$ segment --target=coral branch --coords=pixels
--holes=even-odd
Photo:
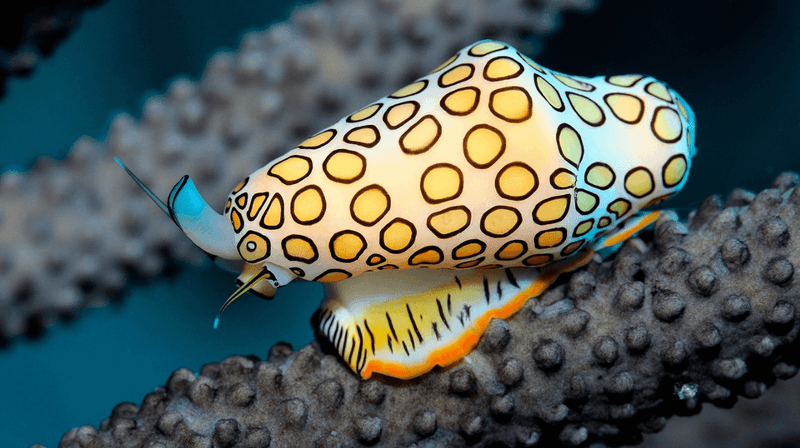
[[[800,266],[800,192],[797,174],[783,173],[770,188],[755,195],[738,189],[728,196],[725,207],[717,196],[708,198],[684,225],[669,211],[656,223],[654,231],[626,242],[618,254],[608,261],[595,261],[527,305],[509,321],[494,321],[474,352],[455,367],[403,383],[387,379],[361,381],[336,357],[315,342],[296,352],[286,345],[273,346],[268,361],[238,356],[204,366],[198,377],[186,369],[175,370],[166,385],[145,397],[140,407],[129,403],[120,404],[98,430],[86,425],[65,434],[61,447],[137,446],[332,446],[576,446],[601,441],[611,444],[635,444],[644,434],[659,431],[671,415],[697,413],[703,401],[728,408],[738,396],[757,397],[778,379],[790,378],[798,372],[797,311],[800,301],[795,266]]]

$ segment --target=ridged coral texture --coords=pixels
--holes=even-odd
[[[223,446],[257,447],[310,446],[320,447],[371,446],[402,447],[476,446],[483,447],[545,446],[582,446],[599,440],[611,445],[640,443],[643,434],[661,431],[669,416],[695,414],[703,401],[729,408],[739,396],[755,398],[778,380],[794,376],[798,372],[797,315],[800,299],[795,267],[800,265],[800,191],[797,173],[783,173],[770,188],[755,194],[736,189],[724,203],[716,196],[709,197],[683,224],[669,211],[656,222],[654,230],[626,242],[617,255],[606,261],[596,260],[527,305],[509,321],[494,320],[475,351],[456,366],[405,383],[383,378],[361,381],[328,349],[315,342],[295,352],[287,345],[274,345],[267,360],[236,356],[203,367],[198,377],[186,368],[175,371],[164,386],[147,395],[140,405],[120,403],[98,429],[86,425],[64,435],[61,448]]]
[[[542,36],[554,30],[561,10],[592,8],[593,0],[488,0],[460,1],[343,0],[335,2],[321,2],[298,8],[288,21],[245,36],[238,51],[213,54],[200,81],[174,80],[166,94],[148,99],[140,122],[123,113],[113,120],[105,143],[86,138],[77,141],[63,162],[41,158],[29,173],[7,172],[0,177],[0,200],[4,211],[0,225],[0,342],[20,334],[38,335],[62,316],[75,316],[81,308],[101,306],[124,287],[127,277],[149,278],[164,271],[175,260],[198,262],[204,257],[177,229],[165,222],[159,211],[114,162],[114,156],[126,162],[162,197],[183,174],[191,175],[212,204],[223,205],[225,194],[248,174],[342,116],[428,72],[465,45],[488,36],[505,40],[531,55],[542,46],[537,39],[520,42],[518,35]]]

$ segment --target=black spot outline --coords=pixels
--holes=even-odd
[[[293,267],[289,269],[292,272],[296,275],[300,277],[305,277],[306,274],[305,274],[304,270],[298,267]]]
[[[487,40],[487,42],[484,42],[477,43],[471,47],[470,48],[467,52],[468,55],[479,58],[484,57],[490,54],[495,52],[504,50],[508,48],[508,46],[499,42],[491,40]],[[501,44],[503,47],[491,51],[481,55],[476,54],[472,53],[472,51],[475,47],[476,46],[483,43],[488,43],[488,42],[492,42]]]
[[[582,121],[588,125],[595,127],[599,127],[603,125],[606,121],[606,117],[605,113],[601,107],[595,101],[588,97],[574,92],[566,92],[567,100],[570,104],[573,110],[576,114]],[[586,120],[577,110],[571,99],[572,96],[580,97],[590,102],[596,106],[601,113],[601,118],[599,123],[593,123]]]
[[[470,63],[463,63],[456,66],[454,66],[445,72],[440,75],[437,80],[438,87],[445,88],[450,87],[471,79],[475,72],[475,66]],[[470,68],[470,72],[468,76],[460,80],[450,84],[443,84],[442,78],[452,71],[457,69],[462,66],[466,66]]]
[[[439,66],[430,72],[429,75],[432,74],[439,72],[450,66],[451,64],[457,60],[460,55],[460,53],[456,53],[456,54],[452,56],[449,58]]]
[[[644,113],[645,105],[643,100],[637,96],[631,94],[618,92],[613,92],[607,94],[603,96],[604,101],[607,105],[613,114],[616,118],[624,123],[633,125],[639,123],[643,117]],[[618,115],[614,108],[611,105],[607,99],[612,96],[622,96],[629,97],[633,98],[639,102],[640,108],[638,116],[634,120],[630,121],[625,119]]]
[[[626,214],[632,209],[632,203],[629,201],[625,199],[621,198],[617,198],[608,205],[606,209],[608,212],[613,214],[616,218],[617,219],[619,219]],[[612,205],[617,202],[623,202],[627,203],[628,207],[628,209],[623,213],[617,216],[617,212],[612,209]]]
[[[499,129],[484,123],[473,126],[469,131],[467,131],[462,143],[464,155],[466,159],[474,168],[483,169],[491,167],[505,152],[507,143],[505,136]],[[501,146],[498,154],[487,163],[485,164],[479,164],[475,162],[469,157],[467,147],[467,142],[470,135],[478,129],[487,129],[500,136]]]
[[[522,240],[513,240],[507,242],[494,254],[494,258],[499,261],[509,261],[514,260],[523,256],[528,250],[528,246],[526,242]],[[500,258],[499,255],[501,252],[513,243],[521,243],[523,248],[519,255],[515,257],[511,258]]]
[[[243,260],[249,263],[255,263],[263,260],[267,258],[271,255],[271,243],[267,237],[263,235],[256,231],[250,230],[240,239],[237,245],[237,251]],[[246,240],[251,234],[257,236],[261,238],[265,241],[267,245],[265,255],[261,257],[252,260],[248,260],[242,256],[242,247]]]
[[[480,227],[481,231],[486,235],[493,238],[500,238],[505,237],[511,234],[518,229],[522,222],[522,216],[520,212],[516,208],[505,206],[499,205],[493,207],[483,214],[481,218]],[[495,235],[488,232],[485,227],[485,221],[487,216],[493,212],[500,209],[508,210],[514,212],[517,217],[517,222],[509,231],[504,234],[499,234]]]
[[[381,138],[380,132],[376,126],[369,124],[371,125],[366,125],[355,127],[351,129],[344,135],[343,140],[347,143],[367,148],[371,148],[375,146],[380,142]],[[372,143],[365,143],[349,139],[348,136],[357,131],[368,128],[374,131],[376,138]]]
[[[549,197],[539,202],[534,208],[532,213],[532,217],[535,223],[540,225],[544,225],[556,223],[561,221],[568,215],[570,208],[572,195],[569,194],[562,195]],[[567,202],[563,214],[554,220],[546,220],[548,221],[540,220],[537,216],[537,212],[541,206],[548,202],[553,201],[559,199],[566,199]]]
[[[339,269],[328,269],[313,279],[313,281],[318,281],[325,276],[329,274],[337,273],[341,273],[346,274],[348,278],[352,277],[352,273],[349,272],[345,270]]]
[[[655,110],[650,125],[651,130],[654,136],[660,141],[666,143],[675,143],[679,141],[683,135],[683,124],[681,119],[680,121],[680,112],[676,111],[668,106],[658,106]],[[655,130],[655,124],[656,118],[658,114],[662,109],[666,109],[678,114],[680,126],[680,131],[678,135],[675,139],[669,140],[662,139]]]
[[[268,197],[270,193],[257,193],[253,194],[250,206],[247,211],[246,216],[249,221],[253,221],[259,214],[264,207],[267,202]],[[255,210],[253,210],[253,205],[255,205],[256,199],[261,196],[266,197],[259,207]]]
[[[589,218],[589,219],[581,221],[576,225],[574,226],[572,236],[573,238],[577,238],[585,235],[591,232],[594,227],[594,223],[595,219],[593,218]],[[577,232],[578,228],[583,224],[587,222],[591,224],[589,228],[586,232],[579,234]]]
[[[576,240],[578,241],[573,241],[571,242],[560,251],[560,255],[564,257],[566,257],[570,256],[574,254],[581,249],[581,247],[585,244],[586,240]],[[578,243],[576,248],[571,251],[568,251],[568,249],[577,243]]]
[[[400,268],[396,265],[392,264],[385,264],[387,265],[380,266],[376,269],[381,270],[399,269]]]
[[[408,250],[408,248],[412,246],[415,241],[417,233],[416,227],[409,221],[405,219],[399,217],[394,219],[384,226],[379,233],[379,243],[382,248],[389,252],[393,254],[398,254]],[[408,244],[400,250],[393,250],[384,244],[384,234],[389,227],[396,222],[405,224],[411,228],[411,237]]]
[[[394,93],[390,95],[389,94],[389,98],[397,99],[401,99],[410,97],[421,93],[427,89],[429,83],[428,80],[422,79],[415,81],[408,85],[401,88],[400,90],[411,85],[421,82],[423,83],[423,87],[418,91],[416,93],[410,94],[403,96],[394,96]]]
[[[338,232],[334,233],[329,240],[329,251],[333,259],[340,262],[345,263],[351,263],[357,261],[366,249],[367,245],[366,238],[358,232],[351,230],[346,229]],[[334,241],[339,237],[346,234],[356,235],[361,241],[362,245],[355,257],[351,259],[347,259],[341,258],[337,256],[334,250]]]
[[[246,192],[239,195],[235,198],[234,202],[236,205],[240,210],[244,210],[244,208],[247,204],[248,192],[247,194]],[[239,199],[243,197],[243,202],[244,204],[240,206],[239,203]]]
[[[428,204],[438,204],[459,198],[458,197],[462,194],[464,185],[464,177],[462,171],[457,166],[447,163],[439,162],[441,163],[436,163],[427,167],[420,177],[420,191],[423,198]],[[437,168],[441,168],[443,167],[450,168],[454,170],[458,173],[459,185],[457,192],[452,196],[441,199],[433,199],[428,196],[424,188],[424,181],[427,174],[431,171]]]
[[[285,205],[280,193],[276,193],[270,201],[260,221],[259,220],[259,225],[263,228],[268,230],[272,230],[280,228],[284,223],[284,217]],[[271,226],[264,223],[266,216],[272,205],[276,200],[280,203],[281,210],[279,223],[275,226]]]
[[[551,71],[551,75],[558,81],[567,88],[571,88],[579,91],[586,92],[592,92],[596,90],[596,86],[583,81],[580,81],[571,76],[562,73],[552,72]],[[571,86],[565,83],[563,80],[559,79],[559,76],[566,78],[580,85],[586,86],[586,88],[576,87]]]
[[[657,197],[651,200],[643,207],[641,208],[647,208],[656,205],[669,199],[673,196],[674,193],[669,193]]]
[[[440,248],[436,246],[430,245],[431,246],[426,246],[416,251],[408,258],[408,262],[409,266],[429,265],[433,265],[440,264],[444,260],[444,256],[443,252]],[[413,263],[412,260],[417,256],[423,253],[431,250],[435,252],[440,256],[440,260],[434,263],[425,262],[423,263]]]
[[[628,88],[632,87],[638,83],[640,81],[645,78],[647,77],[643,75],[634,74],[630,74],[628,75],[615,75],[605,76],[604,78],[607,83],[618,87]],[[638,78],[634,82],[629,85],[625,85],[617,84],[611,81],[611,78],[615,77],[619,77],[620,76],[638,76]]]
[[[416,123],[408,128],[401,136],[398,141],[398,143],[401,149],[405,154],[414,155],[426,152],[437,143],[442,134],[442,129],[441,125],[434,115],[428,114],[419,119]],[[431,142],[420,150],[412,151],[406,148],[403,141],[411,131],[412,131],[423,121],[428,118],[431,118],[438,129],[435,136],[431,141]]]
[[[595,162],[590,165],[586,170],[584,180],[587,184],[595,188],[602,190],[606,190],[612,187],[616,179],[616,174],[611,166],[605,163],[601,162]],[[603,187],[589,182],[589,172],[596,166],[605,167],[611,172],[612,176],[610,183],[607,186]]]
[[[538,74],[534,74],[534,83],[540,95],[548,105],[558,112],[563,112],[565,109],[565,103],[559,91],[550,83],[544,78]],[[540,80],[550,86],[556,93],[560,103],[561,103],[561,107],[557,108],[547,100],[547,98],[542,91],[539,85],[539,80]]]
[[[525,163],[523,162],[517,161],[509,163],[499,170],[499,171],[495,178],[495,189],[498,195],[505,199],[521,201],[526,199],[532,195],[539,187],[539,180],[535,170]],[[500,177],[505,171],[514,166],[518,166],[526,169],[533,174],[534,182],[533,188],[523,196],[516,197],[514,196],[508,195],[501,191],[500,186]]]
[[[417,102],[412,100],[410,101],[406,101],[401,103],[395,104],[388,108],[383,115],[382,120],[389,129],[394,130],[402,126],[416,116],[420,109],[420,104]],[[395,126],[393,126],[388,122],[387,117],[390,112],[395,108],[409,103],[414,106],[414,112],[410,115],[404,120]]]
[[[246,186],[249,181],[249,176],[244,179],[244,180],[240,182],[240,184],[236,187],[234,189],[230,194],[232,196],[239,192],[240,191]]]
[[[529,256],[523,260],[522,259],[522,264],[526,266],[542,266],[547,264],[553,261],[555,257],[551,254],[543,253],[537,253]],[[528,261],[531,258],[535,256],[545,256],[550,258],[546,261],[542,263],[535,263],[535,264]]]
[[[583,189],[575,189],[575,208],[580,214],[584,215],[588,215],[595,211],[599,205],[600,200],[599,196],[587,190]],[[586,193],[594,198],[595,202],[591,209],[585,212],[580,210],[578,205],[577,194],[580,192]]]
[[[440,102],[440,107],[446,112],[451,115],[458,116],[464,116],[468,115],[476,110],[478,106],[480,99],[480,95],[481,91],[477,88],[472,86],[467,86],[452,91],[443,96]],[[474,103],[470,109],[463,113],[454,111],[449,108],[445,105],[446,100],[452,95],[465,90],[469,90],[474,91],[476,95]]]
[[[383,106],[383,103],[377,102],[364,107],[353,113],[348,116],[345,121],[348,123],[358,123],[369,119],[373,117],[380,111]],[[359,120],[352,120],[351,117],[362,110],[375,105],[378,105],[378,107],[370,116],[363,118]]]
[[[282,239],[281,246],[284,255],[288,260],[293,261],[297,261],[302,262],[307,264],[311,264],[318,259],[319,253],[317,248],[313,241],[309,238],[305,236],[297,234],[291,234]],[[299,239],[307,243],[309,243],[314,253],[313,257],[310,260],[290,255],[286,248],[289,239]]]
[[[519,77],[525,71],[524,66],[512,57],[506,56],[497,56],[488,61],[484,66],[482,75],[485,80],[492,82],[502,81]],[[496,61],[501,59],[507,59],[513,62],[517,65],[519,69],[516,73],[498,78],[488,78],[488,72],[489,66]]]
[[[581,135],[572,126],[567,123],[563,123],[558,126],[556,134],[556,144],[558,148],[560,154],[563,160],[578,169],[582,160],[585,152],[585,148],[582,139]],[[580,159],[577,164],[574,163],[567,158],[561,146],[559,137],[564,128],[568,128],[573,131],[578,138],[580,144],[581,150]]]
[[[229,198],[228,198],[225,206],[224,213],[228,213],[232,206],[232,200]]]
[[[641,166],[637,166],[628,171],[626,174],[623,185],[626,192],[627,193],[636,198],[640,199],[654,192],[656,186],[653,174],[650,171],[647,167]],[[652,189],[642,195],[636,195],[629,191],[627,185],[627,181],[630,176],[634,171],[637,171],[641,169],[645,171],[650,177]]]
[[[556,247],[564,243],[567,239],[568,232],[566,228],[562,227],[557,227],[555,228],[549,229],[538,232],[534,237],[534,244],[537,249],[551,249]],[[551,246],[542,246],[539,242],[539,238],[546,233],[554,231],[560,231],[562,235],[562,240],[558,244]]]
[[[488,105],[490,111],[494,115],[504,121],[512,123],[520,123],[529,120],[532,116],[532,109],[533,107],[532,98],[526,89],[516,86],[510,86],[506,87],[500,88],[491,92]],[[494,109],[493,104],[494,96],[498,93],[511,90],[520,91],[526,96],[529,106],[528,111],[525,117],[520,119],[508,119],[500,114]]]
[[[426,224],[429,230],[440,239],[446,239],[457,235],[467,229],[471,223],[471,211],[466,206],[460,205],[462,206],[453,206],[431,214],[427,218]],[[434,217],[453,211],[454,210],[461,210],[466,212],[467,216],[467,222],[463,227],[447,234],[440,232],[432,226],[431,222]]]
[[[689,167],[688,161],[684,154],[676,154],[668,159],[664,164],[662,168],[662,185],[666,188],[673,188],[681,183],[687,174],[688,170],[689,169],[685,170],[679,181],[671,185],[666,183],[666,171],[667,167],[674,159],[681,158],[684,160],[684,163],[687,168]]]
[[[452,249],[451,256],[454,260],[459,260],[469,258],[478,255],[482,254],[486,249],[487,245],[483,241],[476,239],[470,239],[460,244]],[[462,248],[471,244],[477,244],[482,248],[478,252],[465,256],[460,257],[456,256],[457,251]]]
[[[577,180],[577,176],[569,170],[562,168],[557,168],[550,176],[550,185],[557,190],[563,190],[572,189],[575,187],[575,183],[571,186],[565,187],[560,187],[556,185],[555,180],[556,177],[563,172],[567,173]]]
[[[644,87],[644,91],[649,95],[654,98],[665,102],[670,104],[674,104],[674,100],[673,96],[669,91],[669,87],[664,83],[655,80],[650,82]],[[649,91],[649,87],[655,84],[659,84],[664,87],[671,99],[669,100],[665,100],[662,98],[657,96]]]
[[[313,169],[313,163],[311,159],[307,157],[299,155],[292,155],[276,163],[271,166],[267,173],[268,175],[277,179],[281,181],[285,185],[293,185],[303,180],[308,177],[311,173]],[[281,163],[294,158],[298,158],[304,160],[308,163],[308,171],[304,175],[297,179],[293,181],[287,181],[272,172],[275,167]]]
[[[326,175],[331,181],[344,184],[349,184],[355,182],[359,180],[364,176],[366,169],[367,160],[363,155],[357,152],[351,150],[345,149],[338,149],[331,152],[325,159],[323,163],[323,170]],[[362,162],[362,169],[360,173],[355,177],[347,180],[338,178],[334,176],[328,171],[327,166],[330,159],[336,154],[340,154],[341,153],[346,153],[354,155],[360,158]]]
[[[375,253],[366,258],[367,259],[366,264],[370,266],[375,266],[386,261],[386,258],[379,254]],[[370,260],[374,257],[378,257],[379,259],[378,261],[374,262],[370,262]]]
[[[609,226],[613,221],[612,219],[607,216],[603,216],[598,220],[597,227],[598,229],[602,229]],[[604,219],[608,221],[608,223],[604,225],[602,225],[602,223]]]
[[[239,211],[234,208],[231,211],[230,220],[235,233],[238,233],[242,231],[244,227],[244,219],[240,213],[239,212]],[[234,223],[234,215],[235,215],[239,218],[239,222],[241,223],[238,229],[236,227]]]
[[[375,225],[378,222],[387,214],[391,207],[391,198],[383,187],[377,184],[371,184],[360,189],[353,197],[350,204],[350,213],[353,220],[362,225],[368,227]],[[372,222],[363,221],[354,214],[354,205],[356,200],[360,195],[368,190],[374,189],[376,188],[381,191],[387,199],[387,205],[384,211]]]
[[[298,190],[293,196],[290,205],[290,212],[292,217],[294,221],[301,225],[312,225],[320,221],[323,217],[326,211],[327,204],[323,193],[321,188],[316,185],[312,184],[304,187]],[[322,201],[322,205],[321,210],[318,216],[312,220],[303,222],[298,219],[295,214],[295,201],[298,196],[307,190],[312,190],[310,189],[316,190],[320,197]]]
[[[308,146],[298,145],[298,148],[307,149],[317,149],[322,147],[329,143],[335,138],[338,133],[336,129],[330,128],[317,133],[305,140],[311,139],[326,132],[331,131],[332,133],[331,137],[323,143],[316,146]]]
[[[546,73],[543,68],[539,67],[539,68],[533,66],[527,61],[529,60],[538,66],[540,65],[534,61],[530,58],[518,52],[517,51],[517,55],[530,67],[536,71],[543,74],[547,74]]]
[[[461,268],[465,269],[474,268],[482,263],[485,259],[485,257],[480,257],[473,260],[465,261],[455,265],[454,267],[457,268]]]

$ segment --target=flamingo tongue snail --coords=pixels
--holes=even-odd
[[[269,299],[278,288],[298,278],[326,283],[326,296],[318,315],[318,328],[354,372],[366,379],[375,373],[406,379],[457,362],[473,349],[492,318],[509,318],[531,297],[539,295],[559,274],[586,264],[597,250],[612,249],[657,218],[659,211],[639,212],[672,196],[685,185],[694,153],[695,115],[681,97],[663,83],[643,75],[584,78],[547,70],[505,43],[487,40],[468,46],[426,76],[340,120],[243,180],[229,195],[222,215],[206,204],[187,175],[179,181],[164,204],[126,168],[128,172],[194,243],[224,268],[240,272],[238,287],[225,306],[247,291]]]

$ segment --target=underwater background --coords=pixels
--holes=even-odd
[[[687,187],[678,197],[664,205],[686,214],[710,194],[726,195],[735,187],[757,190],[767,187],[779,171],[800,169],[800,152],[796,151],[800,132],[800,84],[793,77],[800,69],[800,5],[796,2],[770,2],[713,0],[707,2],[677,1],[668,3],[624,0],[601,2],[593,13],[564,15],[561,30],[548,37],[543,52],[533,58],[546,67],[574,75],[645,73],[667,82],[687,100],[698,116],[697,153]],[[0,445],[25,447],[37,442],[54,448],[65,431],[84,424],[99,425],[122,400],[137,403],[154,388],[164,384],[173,370],[183,366],[197,372],[204,363],[219,361],[233,354],[265,356],[277,341],[289,341],[296,349],[313,340],[309,319],[321,300],[321,286],[308,283],[283,288],[275,299],[267,303],[248,295],[227,310],[217,331],[211,325],[221,302],[233,291],[235,277],[207,263],[201,267],[186,265],[176,273],[129,286],[108,307],[83,311],[73,322],[60,322],[35,339],[15,338],[0,353],[0,382],[3,388],[0,427]],[[0,168],[26,172],[40,155],[62,159],[74,141],[84,133],[102,141],[113,116],[124,111],[137,118],[147,97],[164,92],[171,81],[179,76],[198,79],[210,55],[221,48],[234,49],[243,34],[286,19],[294,7],[304,2],[204,2],[166,1],[156,4],[111,0],[83,14],[82,22],[49,59],[41,61],[30,78],[9,80],[6,95],[0,102]],[[120,170],[120,183],[129,181]],[[668,429],[681,423],[672,419]]]

